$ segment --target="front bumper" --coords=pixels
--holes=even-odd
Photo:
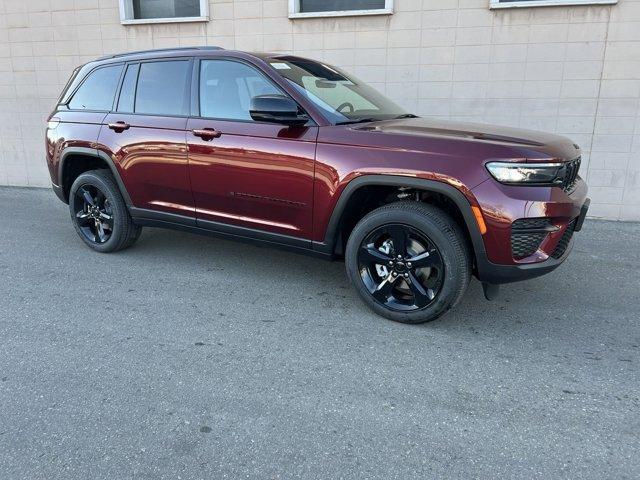
[[[477,266],[477,276],[480,281],[492,284],[500,284],[509,283],[531,279],[544,275],[554,270],[561,265],[571,252],[574,240],[572,238],[563,255],[558,259],[551,257],[541,262],[515,265],[502,265],[489,262],[486,258],[478,259]]]
[[[477,276],[481,281],[494,284],[508,283],[537,277],[550,272],[562,264],[571,252],[573,244],[573,233],[580,230],[586,216],[590,201],[586,196],[587,186],[583,180],[579,179],[572,193],[567,193],[558,188],[504,186],[490,179],[472,190],[480,204],[487,226],[487,231],[483,238],[485,250],[484,254],[476,255]],[[555,230],[544,236],[544,240],[534,252],[524,258],[516,257],[512,251],[512,223],[520,219],[549,219]]]

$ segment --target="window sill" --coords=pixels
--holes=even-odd
[[[609,5],[618,3],[618,0],[546,0],[524,1],[503,2],[499,2],[495,0],[491,0],[490,9],[522,8],[533,7],[558,6],[594,5]]]
[[[127,19],[121,20],[121,25],[155,24],[178,23],[208,22],[210,18],[206,17],[188,17],[166,18],[135,19]]]
[[[393,15],[393,9],[389,8],[387,9],[363,10],[330,11],[299,13],[289,13],[288,18],[291,19],[318,18],[339,17],[361,16],[378,15]]]

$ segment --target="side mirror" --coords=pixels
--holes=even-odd
[[[309,119],[307,115],[299,113],[298,105],[294,101],[287,97],[280,95],[260,95],[252,98],[251,102],[250,113],[252,119],[258,121],[283,124],[288,125],[304,125]]]

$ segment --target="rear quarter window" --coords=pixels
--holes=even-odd
[[[100,67],[94,70],[88,75],[74,94],[68,104],[69,108],[73,110],[87,110],[110,111],[112,107],[123,65],[115,65],[113,66]]]

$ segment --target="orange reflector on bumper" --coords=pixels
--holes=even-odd
[[[471,206],[472,210],[479,228],[480,233],[483,235],[486,233],[487,229],[486,225],[484,221],[482,213],[480,208],[476,206]]]

